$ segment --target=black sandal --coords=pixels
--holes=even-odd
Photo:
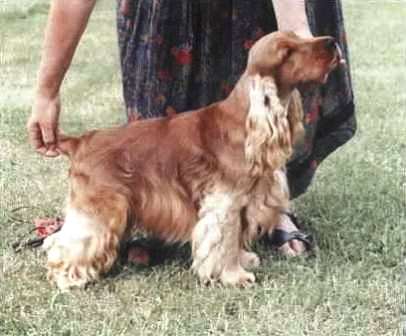
[[[268,243],[272,245],[273,248],[278,249],[287,242],[295,239],[300,241],[304,243],[307,252],[308,252],[314,249],[314,239],[312,235],[303,232],[302,229],[303,226],[300,224],[296,216],[292,213],[284,212],[291,220],[299,230],[291,231],[293,232],[288,232],[284,230],[277,229],[273,230],[272,234],[269,236],[267,238]]]

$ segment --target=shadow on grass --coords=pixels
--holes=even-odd
[[[124,280],[130,280],[136,275],[145,279],[157,273],[164,274],[171,268],[171,273],[181,273],[189,271],[192,265],[191,248],[190,243],[168,245],[161,241],[150,238],[136,238],[128,243],[122,250],[120,254],[120,258],[111,271],[106,275],[106,279],[113,280],[117,279]],[[267,273],[271,264],[277,263],[284,264],[290,262],[294,259],[293,263],[306,264],[312,268],[318,252],[311,251],[302,257],[292,258],[286,257],[270,246],[270,243],[266,240],[262,239],[253,243],[252,250],[260,256],[261,264],[254,272],[259,275],[258,280],[260,284],[263,274]],[[128,261],[128,249],[133,247],[142,249],[148,252],[150,263],[145,265]]]
[[[118,261],[109,272],[106,276],[107,279],[113,279],[118,278],[128,280],[136,273],[146,277],[157,271],[167,267],[176,265],[177,271],[187,271],[191,266],[191,249],[190,244],[174,244],[170,245],[158,240],[150,238],[136,237],[123,246],[120,252],[120,256]],[[128,260],[128,252],[130,248],[139,248],[143,250],[148,254],[149,258],[148,264],[135,263]]]

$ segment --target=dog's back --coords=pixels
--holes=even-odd
[[[71,190],[69,203],[74,202],[81,207],[86,203],[86,209],[100,207],[97,203],[106,201],[104,197],[97,196],[114,193],[125,199],[128,204],[129,219],[128,229],[140,229],[166,241],[188,241],[197,216],[197,205],[207,185],[214,177],[215,161],[208,152],[203,149],[204,145],[199,141],[190,142],[189,138],[199,138],[199,118],[195,115],[171,119],[159,119],[134,122],[126,126],[88,132],[78,137],[62,135],[59,140],[60,151],[69,157],[71,162],[70,174],[70,184]],[[185,124],[182,119],[189,120]],[[189,122],[194,118],[196,122]]]

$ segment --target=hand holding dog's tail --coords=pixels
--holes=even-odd
[[[79,145],[80,140],[78,137],[68,136],[64,134],[59,134],[58,138],[57,149],[60,153],[65,155],[69,157],[70,158],[75,154]]]
[[[39,95],[36,98],[33,106],[31,115],[27,123],[27,129],[30,143],[37,152],[45,156],[52,157],[58,156],[59,152],[57,149],[58,129],[58,125],[60,110],[60,100],[58,95],[52,98],[45,96]]]

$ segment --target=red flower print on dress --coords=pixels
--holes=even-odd
[[[265,35],[265,32],[260,28],[258,28],[255,33],[255,40],[257,40],[261,38],[261,37]]]
[[[221,84],[221,88],[225,96],[228,96],[232,90],[232,86],[227,83],[228,82],[224,82]]]
[[[168,72],[170,71],[166,69],[162,69],[158,71],[158,78],[163,81],[167,81],[173,78],[172,77],[172,76],[170,72]]]
[[[320,106],[317,101],[316,103],[313,104],[312,107],[305,117],[305,123],[307,124],[311,124],[316,122],[317,121],[320,109]]]
[[[192,55],[191,51],[192,49],[191,47],[187,47],[181,48],[174,47],[171,49],[171,53],[175,58],[176,62],[181,65],[188,65],[192,63]]]
[[[123,0],[121,3],[120,8],[120,12],[125,16],[129,16],[131,11],[131,7],[130,0]]]
[[[251,48],[254,43],[254,40],[245,40],[244,43],[244,49],[248,50],[249,49]]]

